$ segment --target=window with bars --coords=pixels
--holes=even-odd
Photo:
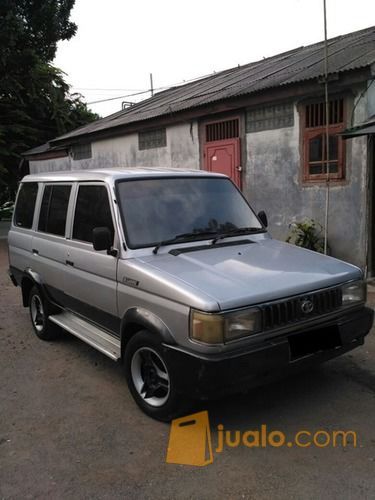
[[[73,160],[91,159],[92,155],[91,143],[86,143],[84,144],[76,144],[72,146],[71,152]]]
[[[167,145],[166,128],[161,128],[139,132],[138,137],[138,144],[139,150],[143,150],[164,147]]]
[[[344,130],[345,126],[345,110],[343,98],[329,100],[328,111],[328,148],[327,145],[326,122],[326,106],[324,101],[317,102],[308,104],[304,106],[303,130],[303,153],[304,181],[315,181],[326,180],[328,172],[330,179],[344,179],[344,163],[345,159],[344,142],[338,134]]]
[[[207,124],[206,127],[206,142],[211,142],[215,141],[228,139],[235,138],[239,137],[239,121],[240,120],[236,119],[229,120]]]

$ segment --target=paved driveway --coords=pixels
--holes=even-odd
[[[365,347],[310,372],[253,391],[245,396],[229,398],[204,406],[209,412],[214,444],[217,439],[217,427],[220,423],[227,429],[244,431],[259,429],[263,423],[270,430],[278,429],[290,436],[300,430],[355,430],[358,438],[357,446],[338,447],[278,448],[268,446],[264,448],[228,447],[221,453],[214,453],[214,462],[204,468],[165,463],[169,425],[154,421],[142,414],[133,403],[125,383],[121,367],[85,344],[68,335],[55,343],[41,342],[33,335],[27,311],[21,305],[19,290],[13,287],[6,275],[7,263],[5,241],[0,241],[0,499],[17,499],[36,498],[45,499],[180,498],[333,499],[369,499],[375,497],[375,345],[373,331]]]
[[[10,221],[5,221],[1,220],[0,223],[0,239],[2,239],[6,238],[10,227]]]

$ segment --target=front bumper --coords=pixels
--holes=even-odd
[[[303,327],[299,330],[285,333],[244,350],[217,355],[203,355],[186,351],[175,346],[164,345],[165,354],[179,392],[201,399],[220,396],[227,393],[240,392],[252,387],[260,385],[281,377],[291,372],[320,363],[343,354],[364,343],[364,338],[372,328],[374,312],[371,308],[363,307],[358,310],[346,313],[322,323]]]

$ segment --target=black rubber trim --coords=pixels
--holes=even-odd
[[[135,324],[142,326],[145,329],[151,332],[158,334],[163,342],[173,346],[176,342],[170,331],[164,322],[156,315],[146,309],[139,307],[134,307],[127,310],[121,322],[121,334],[122,344],[125,345],[129,336],[128,325]]]
[[[13,284],[13,285],[17,287],[20,282],[21,284],[22,276],[22,272],[19,271],[15,268],[11,266],[10,267],[8,270],[8,274]],[[17,278],[18,275],[18,280]]]
[[[194,251],[210,250],[223,247],[236,246],[236,245],[251,244],[255,242],[251,240],[238,240],[229,242],[219,243],[208,245],[203,245],[181,248],[173,249],[169,251],[169,254],[176,256],[185,253],[196,252]]]
[[[113,315],[64,293],[64,292],[53,287],[47,286],[47,289],[51,296],[55,299],[57,303],[62,305],[63,307],[80,316],[84,319],[107,331],[118,339],[120,335],[120,326],[121,322],[120,318]]]

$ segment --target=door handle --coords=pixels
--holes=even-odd
[[[32,253],[35,255],[39,255],[39,251],[36,249],[32,249]]]
[[[71,260],[66,260],[66,265],[73,266],[74,266],[74,262],[70,261]]]

